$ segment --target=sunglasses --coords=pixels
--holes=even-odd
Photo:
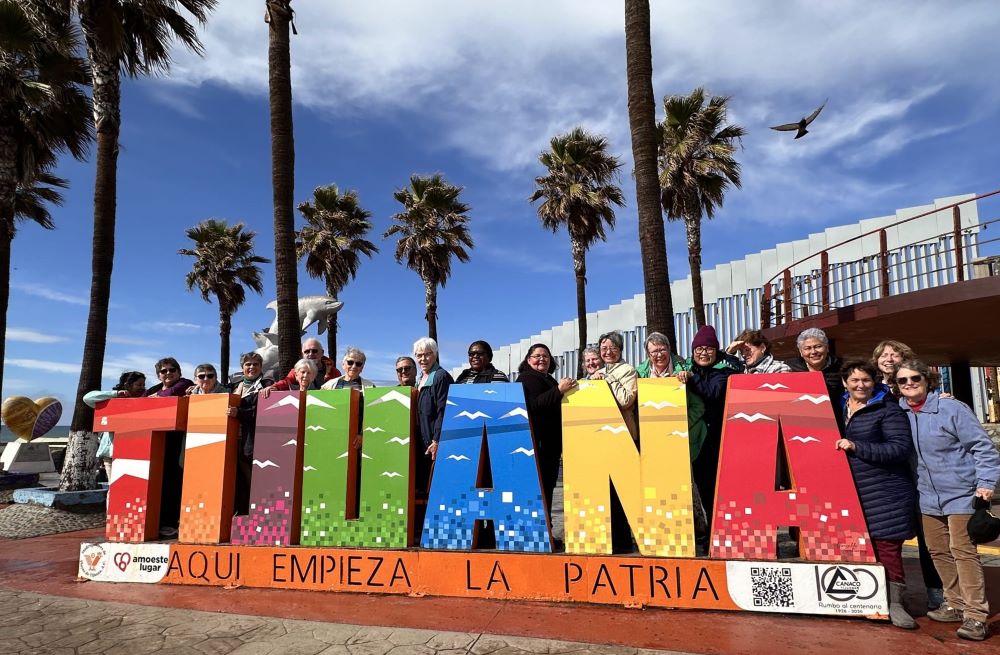
[[[907,383],[907,382],[915,384],[919,383],[923,380],[924,376],[921,374],[917,374],[919,375],[909,376],[897,377],[895,381],[896,381],[897,385],[903,385]]]
[[[468,353],[468,357],[471,358],[481,358],[486,357],[486,352],[482,351],[469,351]]]
[[[173,367],[169,368],[164,367],[166,368],[161,368],[159,372],[160,375],[177,373],[179,369]]]
[[[213,379],[217,376],[216,375],[211,373],[201,373],[196,376],[200,380],[204,380]]]
[[[317,354],[323,352],[319,349],[304,349],[302,353],[306,355],[313,354]]]
[[[359,361],[347,359],[344,363],[349,367],[363,367],[365,363],[364,361]]]
[[[414,366],[403,366],[395,369],[398,374],[401,374],[410,372],[414,370]]]

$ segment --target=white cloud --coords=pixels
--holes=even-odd
[[[181,321],[148,321],[137,323],[135,327],[141,330],[155,332],[163,332],[171,334],[195,332],[204,328],[200,325]]]
[[[89,302],[87,295],[83,294],[74,295],[39,284],[33,283],[13,283],[11,287],[27,294],[46,299],[81,306],[88,306]]]
[[[22,328],[8,327],[6,331],[6,339],[9,341],[16,341],[32,343],[55,343],[67,341],[66,337],[54,335],[46,334],[30,328]]]
[[[43,360],[20,358],[9,358],[5,360],[5,366],[12,366],[20,368],[31,369],[53,373],[78,375],[80,371],[80,365]]]

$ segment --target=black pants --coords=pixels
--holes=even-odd
[[[161,488],[160,527],[178,528],[179,522],[183,476],[183,468],[180,463],[180,458],[184,448],[185,432],[167,432],[165,438],[163,470],[163,476]]]

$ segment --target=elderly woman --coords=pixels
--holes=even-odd
[[[728,377],[737,372],[720,351],[716,332],[713,326],[707,325],[700,327],[692,342],[692,357],[688,360],[677,364],[677,378],[688,387],[689,406],[693,397],[703,404],[704,410],[702,415],[703,429],[697,421],[691,422],[691,412],[689,407],[689,437],[693,461],[692,469],[694,481],[698,487],[703,505],[710,523],[713,517],[715,488],[721,444],[721,436],[725,413],[725,400]],[[699,443],[698,438],[702,435],[703,441]]]
[[[220,393],[229,393],[229,389],[219,381],[217,371],[213,365],[209,363],[204,363],[198,365],[195,369],[195,385],[189,388],[184,392],[188,395],[215,394]]]
[[[319,388],[316,384],[320,369],[315,360],[303,358],[296,362],[292,369],[291,373],[294,377],[293,381],[289,383],[287,377],[283,380],[260,390],[259,395],[266,399],[272,391],[279,390],[314,390]],[[285,388],[278,388],[278,385],[283,382]]]
[[[639,435],[636,403],[637,399],[637,377],[636,370],[622,359],[623,339],[619,332],[611,332],[601,335],[598,342],[600,355],[605,366],[591,375],[590,379],[598,380],[603,379],[607,382],[618,405],[625,423],[634,441],[638,441]]]
[[[345,352],[342,362],[344,374],[330,379],[322,385],[321,389],[336,389],[353,388],[361,390],[365,388],[371,388],[375,386],[370,380],[363,378],[361,374],[366,362],[366,356],[360,349],[353,347],[348,347]]]
[[[885,386],[877,383],[880,376],[874,366],[866,360],[853,360],[844,365],[841,378],[846,389],[841,402],[845,424],[844,436],[835,443],[836,448],[846,453],[868,527],[876,559],[883,565],[889,585],[890,599],[890,619],[894,626],[909,629],[917,628],[916,624],[902,605],[905,583],[902,556],[902,543],[915,535],[914,511],[916,494],[909,463],[913,448],[909,425],[904,414]]]
[[[742,367],[739,371],[748,374],[784,373],[791,371],[790,366],[780,360],[776,360],[770,352],[770,342],[761,331],[747,329],[740,333],[734,341],[727,347],[726,352],[731,355],[737,355],[741,360]]]
[[[552,497],[557,481],[562,450],[561,402],[564,394],[577,386],[576,381],[570,378],[563,378],[557,382],[551,375],[557,368],[548,346],[538,343],[529,347],[527,355],[519,367],[517,380],[523,386],[528,415],[535,443],[536,455],[540,468],[547,506],[551,514]]]
[[[592,379],[591,376],[604,366],[598,348],[591,346],[584,349],[583,354],[583,364],[584,374],[587,379]]]
[[[644,347],[647,358],[636,367],[636,371],[639,378],[650,378],[673,377],[676,372],[674,358],[671,352],[671,345],[669,339],[660,332],[651,332],[645,340]]]
[[[935,565],[943,581],[945,603],[927,614],[934,621],[963,623],[956,633],[961,638],[980,641],[987,637],[989,629],[986,623],[989,612],[982,567],[976,547],[969,539],[967,523],[973,512],[973,498],[992,499],[1000,474],[1000,456],[978,419],[966,405],[952,398],[942,398],[939,391],[940,377],[921,361],[911,359],[901,362],[895,376],[902,398],[899,403],[909,421],[916,454],[917,483],[924,535]]]
[[[146,390],[146,396],[166,397],[171,396],[185,396],[188,388],[194,385],[193,381],[182,377],[180,365],[174,357],[166,357],[157,361],[154,368],[159,378],[160,382]]]
[[[463,370],[455,381],[456,384],[486,383],[501,382],[509,382],[508,376],[495,368],[492,364],[493,350],[486,341],[478,340],[470,344],[468,351],[469,368]]]
[[[844,393],[841,375],[842,361],[830,352],[829,340],[824,332],[817,328],[809,328],[799,334],[796,341],[800,356],[786,362],[792,372],[805,372],[810,371],[819,372],[823,374],[829,397],[834,409],[835,417],[839,425],[843,426],[842,404],[837,401]]]
[[[242,353],[240,359],[243,378],[232,387],[232,392],[240,396],[240,405],[229,409],[229,415],[237,418],[240,425],[240,440],[237,452],[237,478],[235,500],[235,513],[240,514],[247,514],[249,509],[249,496],[255,435],[257,403],[259,391],[274,384],[272,379],[264,377],[262,372],[263,358],[259,352]]]
[[[888,339],[880,342],[873,350],[872,361],[882,376],[880,381],[891,388],[895,388],[895,371],[903,360],[917,359],[914,351],[907,345],[899,341]],[[899,398],[899,393],[895,392],[896,397]]]
[[[416,488],[426,494],[428,490],[432,463],[436,458],[446,406],[449,386],[454,382],[452,376],[440,366],[438,344],[434,339],[423,337],[414,343],[414,357],[420,370],[420,376],[416,386],[418,390],[417,407],[417,429],[425,453],[417,458],[416,477]]]

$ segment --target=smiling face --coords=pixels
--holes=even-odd
[[[249,358],[242,365],[242,371],[246,379],[250,380],[254,380],[261,374],[262,360],[261,358]]]
[[[602,360],[606,363],[617,363],[621,357],[621,351],[615,343],[609,339],[606,339],[600,342],[599,350]]]
[[[416,379],[416,367],[414,363],[408,359],[401,359],[396,364],[395,370],[397,375],[397,379],[400,386],[414,386]]]
[[[589,375],[595,372],[603,366],[603,362],[598,354],[591,351],[585,354],[584,364],[585,372]]]
[[[874,388],[874,381],[868,373],[859,369],[855,369],[849,373],[844,380],[844,384],[850,398],[857,402],[865,403],[872,397]]]
[[[896,368],[902,361],[903,355],[892,347],[887,345],[883,349],[882,353],[877,357],[877,366],[883,374],[890,375],[894,373]]]
[[[535,347],[529,354],[527,360],[530,367],[535,370],[541,373],[548,374],[551,361],[551,356],[548,350],[543,347]]]
[[[713,365],[716,361],[718,350],[717,348],[709,346],[699,346],[694,349],[692,358],[695,364],[699,366],[706,367]]]
[[[180,369],[172,363],[164,363],[158,371],[158,376],[165,389],[170,387],[180,379]]]
[[[647,345],[647,355],[654,369],[659,373],[664,372],[670,363],[670,353],[668,348],[665,344],[652,342]]]
[[[474,371],[479,372],[485,369],[490,362],[490,357],[488,352],[479,344],[473,344],[468,351],[468,359],[470,368]]]
[[[308,339],[303,343],[302,350],[303,358],[318,361],[323,357],[324,353],[323,347],[317,339]]]
[[[800,354],[810,370],[818,371],[823,369],[826,365],[829,351],[829,346],[817,338],[812,337],[805,340],[799,347]]]
[[[756,345],[745,342],[740,347],[740,353],[743,358],[746,365],[750,366],[761,360],[766,354],[766,347],[762,345]]]
[[[344,367],[344,378],[350,381],[357,380],[360,376],[365,364],[365,359],[356,352],[347,354],[342,362]]]
[[[895,379],[901,394],[907,401],[915,404],[923,401],[927,397],[929,386],[929,380],[919,372],[908,368],[900,368],[895,374]]]

